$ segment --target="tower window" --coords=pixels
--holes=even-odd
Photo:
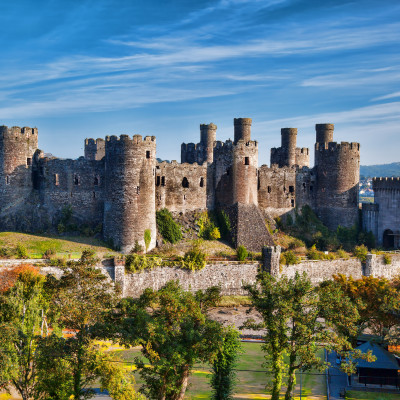
[[[27,166],[31,166],[32,164],[32,158],[27,158]]]
[[[185,176],[182,181],[182,187],[187,188],[189,188],[189,182],[187,178]]]
[[[94,179],[94,185],[97,186],[99,185],[99,182],[100,180],[98,176],[95,176]]]
[[[7,175],[5,179],[6,181],[6,185],[9,185],[10,183],[10,177],[8,176]]]
[[[250,165],[250,162],[249,157],[245,157],[244,164],[246,165]]]
[[[200,187],[204,187],[204,179],[205,178],[201,177],[200,182]]]
[[[165,186],[165,176],[162,176],[161,179],[161,186]]]
[[[292,193],[294,192],[294,186],[289,186],[289,192]]]
[[[156,186],[160,186],[160,176],[157,176],[156,179]]]
[[[268,186],[267,189],[268,193],[271,193],[271,186]]]
[[[54,185],[57,186],[59,185],[59,174],[54,174]]]
[[[150,159],[151,153],[149,150],[147,151],[146,152],[146,158],[149,159]]]
[[[140,193],[140,186],[137,186],[137,187],[136,191],[139,196]]]
[[[313,186],[311,184],[310,189],[310,191],[313,191]]]
[[[95,200],[96,196],[96,192],[93,192],[93,197]]]
[[[76,174],[74,176],[74,183],[75,185],[79,185],[80,183],[80,176]]]
[[[184,195],[183,198],[183,200],[186,200],[186,195]]]
[[[295,205],[295,200],[293,199],[291,199],[291,207],[294,207]]]

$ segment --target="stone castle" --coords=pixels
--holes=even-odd
[[[265,223],[265,216],[284,216],[305,205],[309,205],[329,228],[334,229],[339,225],[348,227],[357,223],[359,216],[358,193],[360,157],[359,143],[333,142],[333,124],[316,124],[315,167],[309,165],[309,148],[297,148],[297,128],[285,128],[281,129],[281,147],[271,149],[271,166],[258,165],[258,142],[251,139],[251,118],[236,118],[234,122],[234,141],[221,142],[216,139],[217,125],[200,125],[200,143],[181,144],[181,163],[156,160],[156,138],[152,136],[108,136],[104,139],[85,139],[85,155],[75,160],[46,156],[38,147],[38,132],[36,128],[0,127],[0,230],[14,230],[30,232],[51,230],[59,223],[63,208],[70,206],[77,221],[92,227],[101,226],[103,238],[124,252],[129,252],[137,241],[144,246],[144,231],[151,230],[150,249],[156,246],[156,210],[167,208],[172,212],[182,214],[202,210],[224,210],[230,218],[234,245],[242,244],[254,251],[261,251],[261,246],[273,244]]]

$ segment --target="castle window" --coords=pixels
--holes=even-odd
[[[260,178],[258,177],[257,182],[257,186],[259,190],[260,188]]]
[[[57,186],[59,185],[59,176],[58,174],[54,174],[54,185]]]
[[[149,150],[147,151],[146,152],[146,158],[149,159],[150,159],[151,153]]]
[[[227,168],[226,175],[229,176],[230,172],[229,168],[228,170]]]
[[[183,198],[183,200],[186,200],[186,195],[184,195]]]
[[[136,191],[139,196],[140,193],[140,186],[137,186],[137,187]]]
[[[314,186],[310,185],[310,191],[313,191],[313,187]]]
[[[201,177],[200,182],[200,187],[204,187],[204,179],[205,178]]]
[[[9,185],[10,183],[10,177],[8,176],[7,175],[5,179],[6,181],[6,185]]]
[[[32,158],[27,158],[27,166],[31,166],[32,164]]]
[[[286,192],[286,187],[284,185],[283,190],[285,194]]]
[[[94,185],[97,186],[99,185],[99,182],[100,180],[98,176],[95,176],[94,179]]]
[[[160,176],[157,176],[156,179],[156,186],[160,186]]]
[[[96,192],[93,192],[93,197],[95,200],[96,196]]]
[[[271,193],[271,186],[268,186],[267,189],[268,193]]]
[[[291,207],[294,207],[295,205],[295,200],[293,199],[291,199]]]
[[[162,176],[161,179],[161,186],[165,186],[165,176]]]
[[[185,176],[182,181],[182,187],[187,188],[189,188],[189,182],[187,178]]]
[[[246,165],[250,165],[250,162],[249,157],[245,157],[244,164]]]
[[[289,186],[289,192],[292,193],[294,192],[294,186]]]
[[[74,183],[75,185],[79,185],[80,183],[80,176],[76,174],[74,176]]]

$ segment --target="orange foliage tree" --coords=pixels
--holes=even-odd
[[[21,264],[21,265],[0,271],[0,293],[4,293],[12,287],[14,286],[18,279],[25,283],[37,281],[43,278],[42,277],[39,272],[39,269],[31,264]]]

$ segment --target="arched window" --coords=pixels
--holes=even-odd
[[[200,187],[204,187],[204,179],[205,178],[201,177],[200,182]]]
[[[187,188],[189,188],[189,182],[187,178],[185,176],[182,181],[182,187]]]

